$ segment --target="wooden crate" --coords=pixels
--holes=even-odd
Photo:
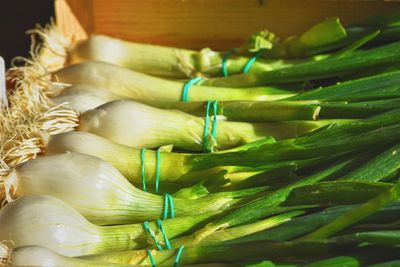
[[[88,34],[95,33],[105,34],[132,41],[167,45],[179,47],[192,48],[210,47],[216,49],[224,49],[236,47],[240,44],[253,32],[264,29],[268,29],[282,37],[301,32],[314,23],[328,16],[339,16],[345,24],[360,20],[366,17],[391,11],[400,8],[400,1],[369,0],[229,0],[55,0],[56,18],[58,24],[63,32],[75,40],[85,39]]]

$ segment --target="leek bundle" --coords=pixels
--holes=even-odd
[[[133,184],[139,188],[143,187],[143,177],[147,185],[147,190],[154,192],[157,184],[159,187],[159,192],[172,192],[185,186],[190,186],[197,183],[208,182],[213,185],[213,178],[219,177],[218,181],[223,182],[219,179],[225,179],[227,183],[235,183],[236,180],[246,179],[246,177],[262,172],[262,170],[251,170],[233,166],[214,166],[202,168],[194,168],[193,163],[194,159],[203,155],[170,152],[165,150],[163,151],[146,150],[142,158],[143,150],[115,143],[96,135],[85,132],[74,131],[49,137],[48,143],[44,143],[44,149],[43,153],[46,155],[58,154],[68,152],[74,152],[91,155],[102,159],[107,162],[112,164],[119,172]],[[235,179],[236,174],[241,177]],[[239,160],[237,164],[241,164]]]
[[[152,238],[145,228],[143,224],[132,224],[109,226],[97,226],[89,222],[78,212],[60,200],[49,196],[30,196],[21,198],[5,206],[0,212],[0,239],[5,240],[11,238],[16,247],[35,245],[44,247],[66,256],[79,256],[103,253],[106,252],[143,248],[153,244]],[[171,239],[187,232],[192,232],[200,223],[200,225],[209,217],[206,215],[197,215],[188,217],[164,220],[162,224],[167,237]],[[149,222],[150,230],[163,247],[165,244],[160,230],[155,222]]]
[[[228,87],[244,87],[258,86],[315,80],[342,76],[348,74],[360,73],[362,70],[365,74],[369,70],[373,70],[380,69],[384,67],[397,66],[400,62],[400,42],[394,42],[394,43],[365,50],[351,52],[339,57],[331,57],[323,60],[307,62],[294,65],[286,68],[260,73],[241,74],[228,77],[208,79],[201,82],[201,85]]]
[[[278,121],[305,120],[318,120],[320,108],[318,101],[222,101],[218,101],[218,106],[216,112],[217,115],[222,116],[228,120],[237,121],[263,122]],[[52,98],[53,101],[59,104],[67,102],[77,113],[82,113],[88,110],[93,109],[104,104],[112,101],[125,99],[125,97],[120,95],[114,94],[110,92],[106,89],[88,84],[75,84],[62,90],[57,96]],[[142,103],[159,108],[168,109],[176,109],[197,116],[204,116],[206,113],[207,102],[167,102],[167,103],[155,101],[140,101]]]
[[[86,40],[82,41],[68,50],[68,64],[74,64],[86,61],[102,61],[107,62],[147,74],[159,76],[178,78],[183,78],[201,73],[205,75],[217,76],[221,75],[221,65],[224,57],[224,53],[216,52],[206,48],[199,51],[145,44],[135,43],[122,40],[103,35],[92,35]],[[292,62],[287,62],[280,60],[275,60],[259,59],[251,65],[249,71],[254,72],[266,71],[284,67],[293,64]],[[228,72],[232,74],[240,73],[250,58],[243,56],[236,56],[229,59]]]
[[[58,104],[67,103],[73,110],[79,114],[91,109],[93,109],[103,104],[117,100],[121,100],[127,98],[120,95],[114,94],[110,92],[106,89],[87,84],[75,84],[65,88],[59,93],[50,100]]]
[[[20,266],[41,267],[46,266],[50,263],[55,267],[67,266],[82,267],[132,267],[135,265],[125,264],[119,264],[107,263],[95,261],[76,258],[64,256],[49,249],[39,246],[24,246],[19,248],[11,249],[7,247],[3,248],[6,252],[3,258],[0,255],[0,259],[5,259],[4,261],[0,261],[1,266]],[[0,250],[2,249],[1,246],[6,246],[1,244],[0,245]]]
[[[101,225],[108,224],[118,224],[154,220],[165,217],[165,214],[171,212],[164,206],[168,200],[162,196],[156,195],[137,189],[131,184],[110,164],[94,156],[76,153],[65,153],[55,155],[40,157],[20,165],[7,175],[3,174],[0,195],[11,203],[16,197],[35,195],[48,195],[56,197],[64,201],[76,209],[91,222]],[[178,217],[189,215],[212,212],[216,213],[221,212],[229,208],[241,199],[234,199],[228,195],[215,195],[211,194],[201,198],[193,200],[187,199],[173,198],[174,214]]]
[[[58,71],[53,74],[56,80],[63,83],[74,84],[89,84],[107,89],[112,93],[126,97],[134,100],[143,101],[160,101],[173,102],[180,101],[183,96],[183,92],[184,82],[173,81],[154,77],[117,66],[109,63],[92,61],[69,66]],[[282,89],[275,87],[260,87],[256,88],[252,87],[239,89],[235,88],[218,88],[206,86],[193,85],[188,93],[188,97],[190,101],[222,100],[274,100],[286,98],[295,94],[291,91]]]
[[[186,150],[201,151],[205,148],[215,150],[224,150],[264,138],[270,136],[277,139],[293,138],[310,132],[333,122],[330,121],[289,121],[270,123],[252,123],[225,121],[220,120],[215,116],[207,127],[205,119],[174,110],[164,110],[127,100],[121,100],[108,103],[94,109],[81,114],[78,130],[92,133],[101,136],[117,143],[135,147],[157,148],[162,146],[171,144],[175,147]],[[216,133],[206,135],[207,131]]]

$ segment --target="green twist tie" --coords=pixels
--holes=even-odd
[[[215,140],[216,136],[217,122],[217,117],[218,101],[216,100],[212,101],[208,100],[206,106],[204,129],[203,138],[203,152],[207,152],[207,143],[209,132],[209,122],[210,110],[212,104],[213,112],[213,122],[212,126],[211,135]]]
[[[156,163],[155,186],[155,190],[157,194],[158,192],[160,179],[161,163],[161,152],[159,147],[156,152]]]
[[[264,50],[260,50],[260,51],[256,53],[253,57],[249,59],[243,68],[242,73],[247,73],[250,69],[253,64],[258,58],[260,56],[265,52]]]
[[[160,147],[156,152],[156,164],[155,183],[155,190],[157,194],[158,192],[160,179],[161,161],[161,154]],[[143,189],[143,191],[147,191],[146,185],[145,166],[145,154],[146,150],[147,149],[143,148],[141,150],[141,174]]]
[[[165,244],[167,248],[168,249],[172,249],[172,247],[170,243],[169,239],[168,239],[163,227],[162,222],[159,218],[157,221],[157,223],[159,228],[162,234]]]
[[[182,102],[187,102],[189,101],[189,97],[188,94],[191,87],[196,84],[203,80],[203,78],[201,77],[196,77],[194,78],[189,80],[184,84],[182,96]]]
[[[150,228],[149,223],[150,222],[146,221],[143,223],[145,231],[148,233],[155,244],[158,250],[163,250],[161,245],[158,242],[155,236],[152,232]]]
[[[222,74],[224,77],[228,76],[228,69],[227,62],[229,57],[233,54],[237,52],[237,49],[235,48],[231,50],[226,52],[223,57],[221,66]]]
[[[147,191],[146,189],[146,185],[145,168],[145,153],[146,149],[144,148],[142,148],[141,151],[141,174],[143,190],[144,191],[146,192]]]
[[[150,251],[148,248],[147,253],[152,267],[156,267],[155,261],[151,253],[151,249]]]
[[[174,218],[174,206],[173,199],[171,195],[167,193],[165,193],[164,196],[164,205],[163,220],[167,219],[168,217],[168,212],[170,206],[170,218]]]
[[[184,247],[185,246],[181,245],[178,250],[177,253],[174,263],[174,265],[172,266],[177,267],[181,256],[183,251]]]

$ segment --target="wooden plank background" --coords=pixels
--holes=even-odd
[[[106,34],[132,41],[161,44],[181,47],[194,48],[211,47],[215,49],[225,49],[238,46],[253,32],[264,29],[268,29],[283,37],[302,31],[314,23],[328,16],[339,16],[345,24],[363,19],[369,16],[400,9],[400,2],[394,1],[371,0],[367,1],[329,0],[190,0],[120,0],[116,1],[102,0],[56,0],[56,15],[61,26],[65,28],[65,32],[74,33],[76,39],[84,38],[86,33],[99,33]],[[70,11],[66,11],[65,4],[70,7]],[[72,22],[74,16],[79,23]]]

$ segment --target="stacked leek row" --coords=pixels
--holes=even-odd
[[[243,46],[229,52],[196,51],[132,43],[97,34],[73,47],[51,27],[36,30],[44,39],[42,48],[32,63],[9,72],[10,77],[20,82],[13,94],[13,106],[2,111],[2,156],[0,176],[0,199],[5,205],[0,211],[0,249],[0,265],[59,266],[171,266],[175,265],[246,266],[387,266],[398,264],[400,193],[399,171],[400,165],[400,72],[395,69],[400,62],[399,16],[394,14],[343,27],[338,18],[328,18],[298,36],[279,41],[271,32],[261,32],[253,35]],[[22,97],[33,100],[27,105],[14,100]]]

